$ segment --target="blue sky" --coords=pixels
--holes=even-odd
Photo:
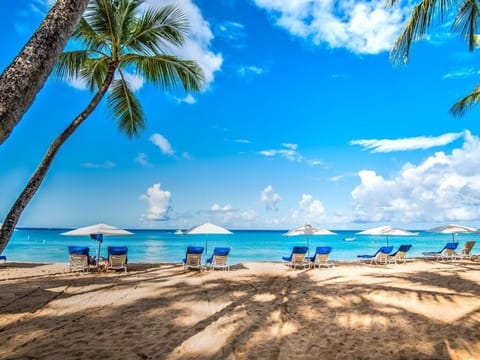
[[[468,52],[466,43],[444,25],[413,46],[408,66],[392,66],[388,54],[409,13],[409,8],[384,9],[378,1],[341,2],[338,7],[325,0],[259,0],[177,1],[151,0],[155,4],[176,3],[191,20],[192,33],[184,48],[176,50],[176,54],[200,62],[209,82],[202,93],[186,94],[177,89],[167,93],[151,87],[133,74],[131,79],[143,104],[149,126],[139,138],[130,140],[118,132],[103,103],[62,148],[41,188],[23,214],[18,226],[53,227],[74,227],[100,222],[131,228],[186,228],[208,220],[233,229],[287,229],[307,222],[332,229],[362,229],[386,223],[405,228],[425,228],[450,221],[480,227],[480,135],[479,110],[474,108],[462,118],[453,118],[447,111],[457,100],[471,91],[478,83],[478,54]],[[0,215],[3,219],[54,137],[88,104],[91,94],[79,84],[67,84],[51,77],[9,139],[0,148]],[[5,69],[49,10],[47,0],[0,2],[0,24],[3,34],[0,68]]]

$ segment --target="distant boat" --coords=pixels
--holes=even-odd
[[[181,229],[177,229],[179,230],[176,230],[174,234],[177,235],[183,235],[183,231]]]
[[[349,237],[347,236],[346,238],[345,236],[343,240],[346,241],[353,241],[357,238],[353,236]]]

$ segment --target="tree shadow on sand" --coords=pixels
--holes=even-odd
[[[386,274],[374,270],[362,276],[363,281],[347,281],[335,269],[298,271],[282,269],[275,273],[254,272],[241,269],[234,274],[229,273],[183,272],[183,268],[171,265],[141,271],[107,276],[55,276],[48,278],[0,282],[0,294],[14,294],[8,298],[0,295],[0,316],[12,320],[0,327],[0,357],[8,359],[31,358],[55,358],[202,359],[280,359],[284,358],[307,359],[449,359],[464,355],[474,358],[480,354],[480,316],[479,283],[460,275],[464,271],[479,271],[478,264],[467,269],[454,267],[435,271],[402,272],[402,268]]]

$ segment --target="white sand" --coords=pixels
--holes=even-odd
[[[292,270],[279,263],[247,263],[237,266],[229,272],[183,272],[182,266],[163,264],[132,264],[128,273],[67,273],[65,264],[14,264],[0,265],[0,359],[276,359],[480,359],[480,262],[440,263],[419,261],[403,265],[374,266],[355,263],[342,263],[330,269]]]

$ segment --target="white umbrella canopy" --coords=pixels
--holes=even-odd
[[[454,224],[450,224],[446,225],[432,228],[426,231],[431,232],[448,234],[452,234],[452,241],[455,242],[455,234],[462,233],[479,233],[480,231],[480,230],[471,227]]]
[[[384,226],[381,226],[365,230],[357,233],[359,235],[382,235],[386,236],[387,244],[388,247],[389,241],[389,236],[417,236],[419,232],[412,232],[387,225],[382,225]]]
[[[309,236],[312,235],[335,235],[337,234],[333,232],[326,229],[322,228],[313,227],[312,225],[308,224],[307,223],[306,225],[293,229],[282,235],[287,236],[296,236],[305,235],[307,240],[308,254],[309,256]]]
[[[98,223],[100,224],[96,224],[79,228],[69,231],[63,233],[60,235],[71,236],[89,236],[93,238],[99,242],[98,246],[97,255],[97,262],[100,258],[100,254],[101,244],[103,240],[103,236],[116,236],[133,235],[133,233],[126,230],[121,229],[117,227],[102,223]]]
[[[69,231],[63,233],[60,235],[73,236],[88,236],[92,235],[101,234],[105,236],[111,236],[118,235],[116,236],[127,235],[132,235],[133,233],[119,228],[117,227],[102,223],[98,223],[100,224],[96,224],[79,228]]]
[[[202,224],[195,226],[184,232],[184,234],[189,235],[206,235],[205,246],[205,251],[206,257],[208,254],[208,235],[229,235],[234,233],[220,226],[207,222]]]

